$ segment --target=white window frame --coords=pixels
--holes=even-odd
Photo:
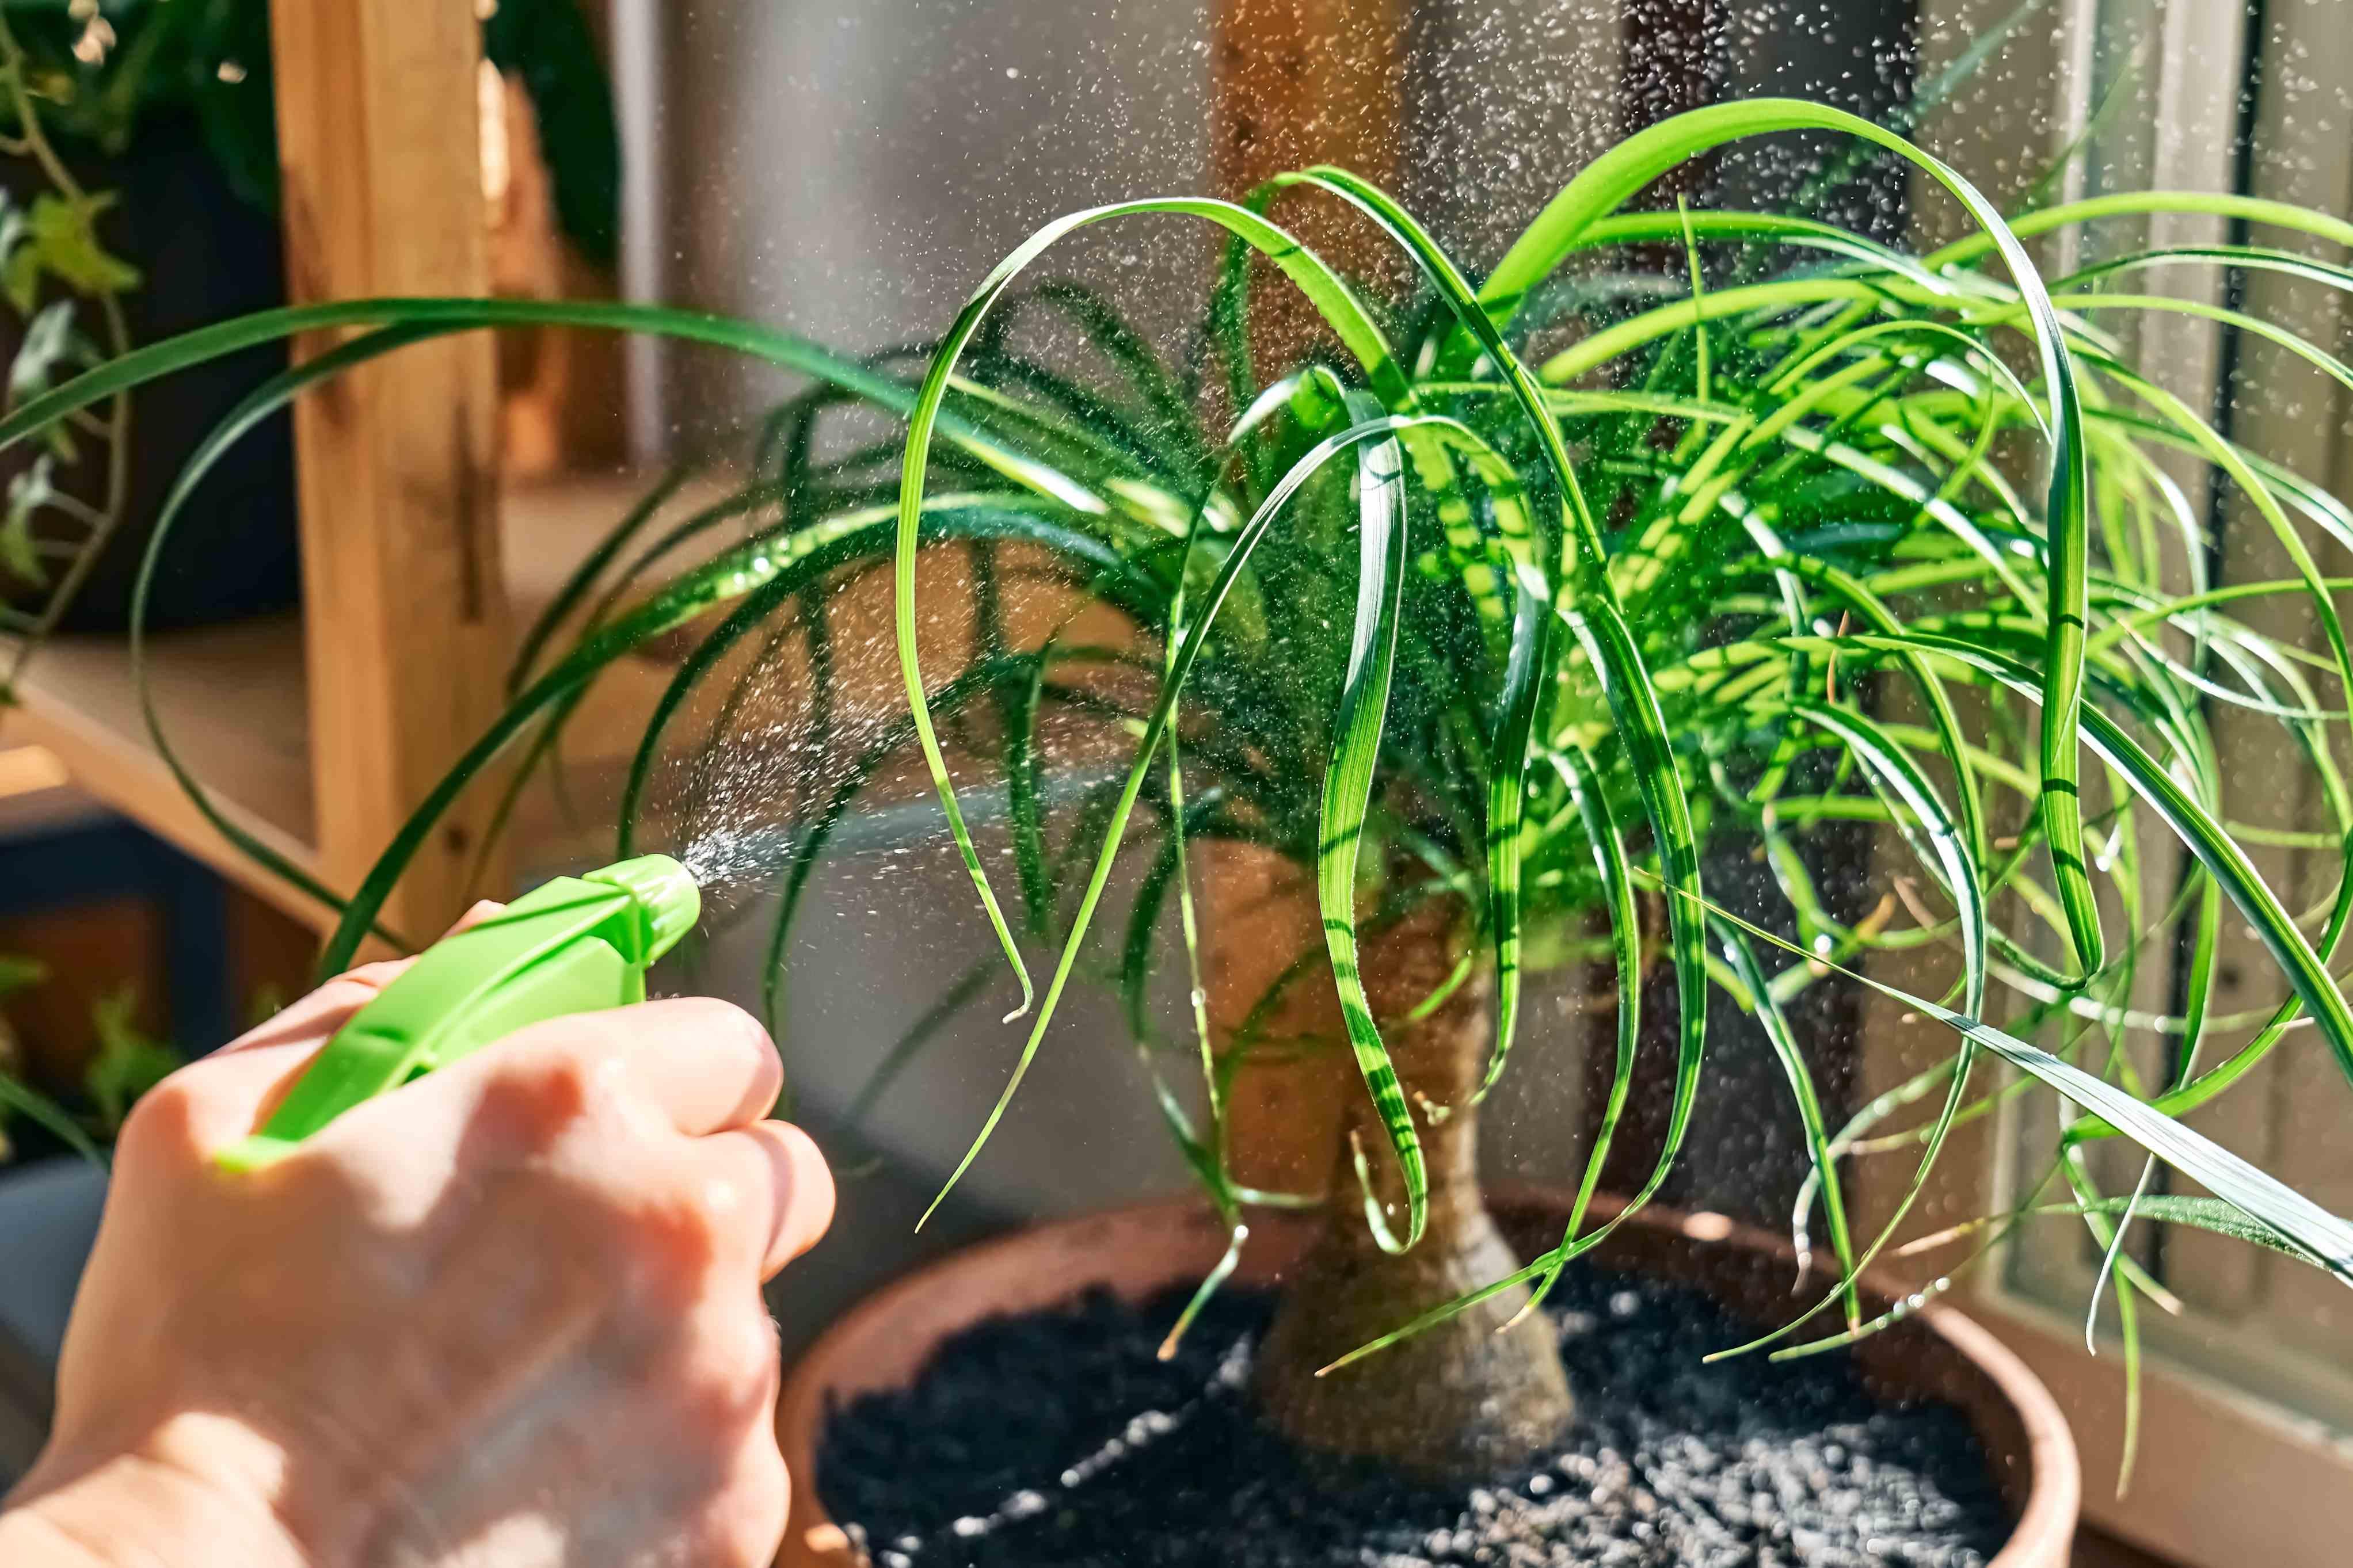
[[[2116,1492],[2125,1427],[2125,1370],[2112,1339],[2096,1357],[2086,1351],[2080,1303],[2072,1314],[2013,1284],[2015,1257],[1989,1257],[1949,1298],[2017,1352],[2049,1385],[2067,1414],[2084,1456],[2084,1515],[2100,1528],[2191,1568],[2342,1568],[2353,1546],[2353,1433],[2334,1430],[2166,1353],[2164,1331],[2145,1331],[2139,1451],[2129,1493]],[[1968,113],[1928,120],[1923,138],[1999,198],[2016,184],[2021,144],[2045,157],[2071,144],[2091,119],[2102,86],[2103,29],[2136,25],[2153,33],[2135,68],[2154,76],[2155,116],[2099,131],[2094,152],[2125,183],[2175,189],[2232,189],[2247,45],[2245,14],[2235,0],[2058,0],[2046,70],[2020,58],[2043,46],[2019,39],[1995,81],[1972,94]],[[1999,1209],[2034,1126],[2010,1113],[1962,1131],[1922,1198],[1923,1230]],[[2316,419],[2309,395],[2294,416],[2242,405],[2239,434],[2252,445],[2343,492],[2353,470],[2345,434],[2347,400],[2331,386],[2325,403],[2337,417]],[[2353,79],[2353,19],[2331,5],[2274,0],[2266,21],[2268,62],[2324,81]],[[2340,121],[2297,141],[2295,160],[2267,160],[2252,181],[2256,193],[2344,214],[2353,188],[2353,129]],[[1884,1090],[1950,1049],[1951,1037],[1895,1004],[1866,1003],[1859,1100]],[[2197,407],[2211,402],[2221,365],[2218,332],[2189,318],[2160,318],[2140,327],[2143,357]],[[2015,0],[1923,0],[1924,80],[1980,29],[2013,9]],[[1854,1171],[1862,1207],[1887,1214],[1911,1174],[1900,1155],[1883,1155]],[[2171,218],[2150,225],[2151,245],[2223,237],[2221,224]],[[2072,1270],[2063,1241],[2026,1241],[2045,1280]],[[2149,288],[2213,291],[2214,280],[2184,267],[2152,274]],[[2282,113],[2269,90],[2257,102],[2258,146]],[[1927,197],[1921,225],[1941,238],[1955,220]],[[2267,870],[2296,887],[2302,868],[2284,856]],[[2091,174],[2081,163],[2070,174],[2066,195],[2083,195]],[[2021,1102],[2024,1117],[2050,1118],[2047,1096]],[[2272,966],[2258,952],[2242,967],[2259,980]],[[2253,282],[2249,309],[2263,311],[2263,283]],[[2087,1300],[2093,1269],[2072,1279]],[[2353,1334],[2345,1359],[2353,1382]]]

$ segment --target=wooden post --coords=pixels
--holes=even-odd
[[[1217,190],[1232,200],[1274,174],[1320,163],[1335,163],[1394,190],[1403,161],[1408,0],[1219,0],[1213,53],[1212,160]],[[1200,863],[1208,923],[1206,968],[1213,1025],[1229,1037],[1293,957],[1322,946],[1312,879],[1262,853],[1204,846]],[[1269,1189],[1314,1192],[1332,1171],[1346,1096],[1364,1092],[1345,1051],[1327,1050],[1294,1059],[1254,1062],[1239,1071],[1229,1090],[1231,1149],[1238,1180]],[[1335,199],[1313,193],[1287,193],[1270,214],[1345,275],[1377,283],[1402,283],[1410,270],[1375,226]],[[1250,345],[1261,383],[1292,366],[1324,331],[1312,306],[1269,266],[1253,274]],[[1336,1004],[1327,976],[1308,975],[1272,1023],[1272,1035],[1337,1027]]]
[[[1231,200],[1274,174],[1322,163],[1339,165],[1394,191],[1402,162],[1409,0],[1219,0],[1214,52],[1212,157],[1216,188]],[[1400,283],[1411,268],[1372,223],[1332,197],[1303,194],[1278,203],[1273,216],[1345,275],[1379,283]],[[1313,308],[1285,282],[1254,289],[1252,350],[1265,365],[1285,365],[1317,338],[1320,330]],[[1277,279],[1271,268],[1260,268],[1261,283]]]
[[[496,362],[489,336],[472,334],[418,345],[321,388],[296,409],[312,763],[320,858],[330,883],[351,889],[440,774],[497,713],[506,644],[495,495]],[[481,294],[489,282],[479,118],[480,36],[473,0],[272,0],[272,29],[290,292],[297,302],[371,295]],[[385,916],[395,930],[425,941],[461,910],[487,806],[480,799],[453,811],[420,852]],[[502,891],[503,868],[493,863],[485,888]]]

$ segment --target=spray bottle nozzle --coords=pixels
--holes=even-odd
[[[441,940],[353,1017],[322,1049],[259,1132],[234,1143],[217,1157],[226,1170],[252,1170],[279,1158],[351,1108],[532,1023],[644,1001],[646,970],[691,930],[700,916],[700,893],[691,873],[669,856],[636,858],[577,878],[557,877],[488,919]]]

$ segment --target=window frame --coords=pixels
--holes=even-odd
[[[2123,1360],[2110,1333],[2096,1356],[2086,1350],[2082,1309],[2094,1270],[2071,1262],[2065,1250],[2081,1237],[2048,1221],[1980,1261],[1947,1298],[2017,1353],[2052,1389],[2083,1451],[2086,1521],[2189,1568],[2333,1568],[2353,1537],[2353,1433],[2297,1415],[2168,1351],[2165,1332],[2144,1334],[2139,1450],[2128,1492],[2117,1494],[2126,1404]],[[2353,139],[2341,123],[2297,143],[2298,159],[2241,160],[2240,144],[2276,142],[2287,112],[2262,79],[2290,59],[2306,79],[2353,80],[2353,37],[2319,5],[2269,6],[2257,39],[2240,6],[2202,0],[2062,0],[2047,35],[2011,41],[1998,80],[1970,93],[1968,110],[1924,123],[1925,141],[1997,196],[2016,188],[2019,127],[2048,125],[2051,156],[2089,132],[2088,154],[2069,169],[2063,196],[2086,196],[2105,166],[2119,186],[2252,192],[2343,213],[2353,196]],[[2000,1212],[2035,1129],[2024,1118],[2050,1118],[2048,1097],[2030,1097],[1957,1135],[1905,1228],[1919,1235],[1971,1215]],[[2240,437],[2342,492],[2353,472],[2347,426],[2353,401],[2330,384],[2328,418],[2242,406]],[[1864,1002],[1855,1103],[1862,1103],[1950,1051],[1951,1036],[1900,1005],[1877,996]],[[2138,327],[2143,358],[2195,406],[2211,406],[2230,364],[2228,341],[2213,325],[2186,318],[2152,318]],[[1922,0],[1923,80],[1933,78],[1938,47],[1953,53],[2013,7],[2009,0]],[[2133,32],[2140,33],[2135,68],[2152,74],[2154,114],[2094,125],[2105,84]],[[1883,1219],[1912,1174],[1900,1155],[1859,1162],[1849,1182],[1850,1203]],[[2148,286],[2221,303],[2220,279],[2185,267],[2153,273]],[[2168,217],[2149,224],[2146,244],[2224,239],[2220,222]],[[2073,1315],[2019,1284],[2023,1249],[2045,1279],[2076,1286]],[[1931,201],[1918,221],[1933,241],[1949,237],[1955,214]],[[2305,891],[2307,869],[2283,853],[2265,870]],[[2082,242],[2072,237],[2038,257],[2044,266],[2071,267]],[[2249,1096],[2239,1126],[2200,1126],[2247,1149]],[[1916,1260],[1921,1274],[1958,1258],[1957,1248]],[[2247,309],[2262,312],[2267,279],[2253,279]],[[2272,967],[2258,952],[2241,967],[2260,980]]]

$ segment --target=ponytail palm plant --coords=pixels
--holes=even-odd
[[[2144,290],[2159,269],[2252,268],[2343,289],[2353,273],[2294,250],[2242,243],[2137,252],[2045,280],[2024,242],[2099,220],[2197,212],[2345,247],[2353,224],[2251,198],[2158,193],[2002,216],[1955,173],[1893,133],[1830,108],[1768,100],[1693,111],[1626,140],[1573,178],[1483,279],[1474,283],[1388,195],[1337,168],[1285,174],[1240,201],[1124,202],[1050,224],[996,268],[937,343],[860,362],[753,324],[650,307],[455,300],[374,300],[268,312],[124,356],[19,409],[0,439],[206,356],[301,330],[365,329],[266,388],[197,457],[179,493],[247,426],[319,380],[427,336],[527,321],[657,332],[746,353],[811,378],[770,424],[735,494],[651,539],[654,500],[623,521],[525,640],[509,710],[420,809],[343,910],[323,966],[347,963],[438,815],[501,752],[545,757],[585,690],[612,661],[685,627],[691,648],[648,723],[619,813],[628,851],[667,734],[706,683],[739,681],[701,746],[723,748],[750,675],[730,655],[797,644],[824,688],[828,589],[865,570],[892,569],[906,710],[830,772],[776,856],[771,1004],[808,876],[841,817],[892,762],[920,752],[1028,1013],[1019,1063],[955,1172],[971,1164],[1043,1044],[1092,935],[1104,934],[1176,1139],[1239,1247],[1254,1205],[1322,1201],[1326,1238],[1288,1290],[1257,1373],[1269,1412],[1303,1440],[1447,1474],[1496,1465],[1552,1436],[1572,1396],[1527,1309],[1670,1173],[1705,1075],[1710,1005],[1753,1015],[1786,1072],[1812,1167],[1793,1228],[1835,1256],[1818,1300],[1751,1349],[1805,1355],[1877,1329],[1852,1282],[1888,1246],[1954,1127],[2023,1087],[2053,1090],[2065,1125],[2054,1164],[1976,1233],[1984,1247],[2033,1214],[2071,1215],[2103,1246],[2129,1354],[2136,1301],[2158,1289],[2120,1245],[2136,1216],[2204,1226],[2284,1250],[2353,1284],[2353,1227],[2181,1124],[2279,1049],[2327,1050],[2353,1080],[2353,1022],[2329,966],[2353,908],[2353,877],[2318,909],[2293,909],[2256,869],[2211,718],[2226,707],[2282,725],[2321,783],[2328,851],[2353,844],[2353,805],[2335,761],[2353,663],[2310,538],[2353,547],[2353,510],[2238,444],[2138,365],[2117,328],[2132,312],[2187,312],[2275,341],[2340,382],[2353,374],[2321,347],[2232,310]],[[1213,1031],[1200,996],[1192,853],[1216,839],[1287,859],[1314,889],[1324,944],[1278,984],[1327,975],[1363,1091],[1329,1194],[1261,1193],[1233,1176],[1229,1090],[1255,1031]],[[1589,947],[1616,972],[1615,1070],[1565,1234],[1532,1261],[1505,1255],[1478,1200],[1471,1148],[1480,1100],[1514,1062],[1525,969]],[[1800,216],[1620,210],[1677,162],[1743,136],[1794,130],[1839,132],[1907,160],[1968,212],[1973,237],[1917,256]],[[1171,364],[1093,294],[1023,277],[1065,235],[1157,214],[1196,219],[1220,236],[1227,257],[1190,353]],[[1788,1005],[1829,975],[1879,988],[1951,1028],[1949,1055],[1841,1126],[1828,1119]],[[1282,195],[1349,205],[1418,269],[1419,294],[1402,309],[1374,303],[1267,216]],[[1588,1213],[1644,1038],[1665,1033],[1674,1058],[1662,1147],[1620,1218]],[[1860,819],[1908,860],[1902,912],[1842,922],[1815,888],[1810,836]],[[999,767],[1018,886],[1000,896],[967,829],[937,726],[950,722]],[[2295,565],[2284,581],[2213,584],[2196,482],[2242,494]],[[1116,614],[1126,638],[989,636],[1006,588],[995,563]],[[984,624],[971,658],[931,668],[918,657],[919,559],[953,542],[975,563],[947,592]],[[2221,1017],[2210,1006],[2226,905],[2271,952],[2288,997],[2263,1017]],[[1312,304],[1325,335],[1290,363],[1252,354],[1252,257]],[[1045,735],[1066,714],[1130,738],[1112,776],[1045,788]],[[1906,1152],[1894,1216],[1868,1232],[1852,1223],[1841,1172],[1864,1139]],[[1158,1039],[1143,1001],[1164,922],[1195,968],[1188,1041]],[[1728,841],[1758,850],[1782,907],[1743,914],[1711,891],[1704,849]],[[2088,1152],[2120,1136],[2212,1194],[2103,1191]],[[1082,337],[1099,375],[1022,353],[1011,324],[1044,314]],[[2320,647],[2261,636],[2241,613],[2274,595],[2309,601]],[[904,440],[828,446],[827,421],[860,405],[905,421]],[[1669,288],[1595,266],[1627,245],[1685,258]],[[1058,957],[1035,986],[1016,927],[1048,938]],[[2147,975],[2179,952],[2175,1002],[2149,1008]],[[736,542],[681,570],[678,552],[723,528]],[[1672,996],[1668,1028],[1645,1037],[1644,1004]],[[1145,868],[1105,910],[1122,853]]]

